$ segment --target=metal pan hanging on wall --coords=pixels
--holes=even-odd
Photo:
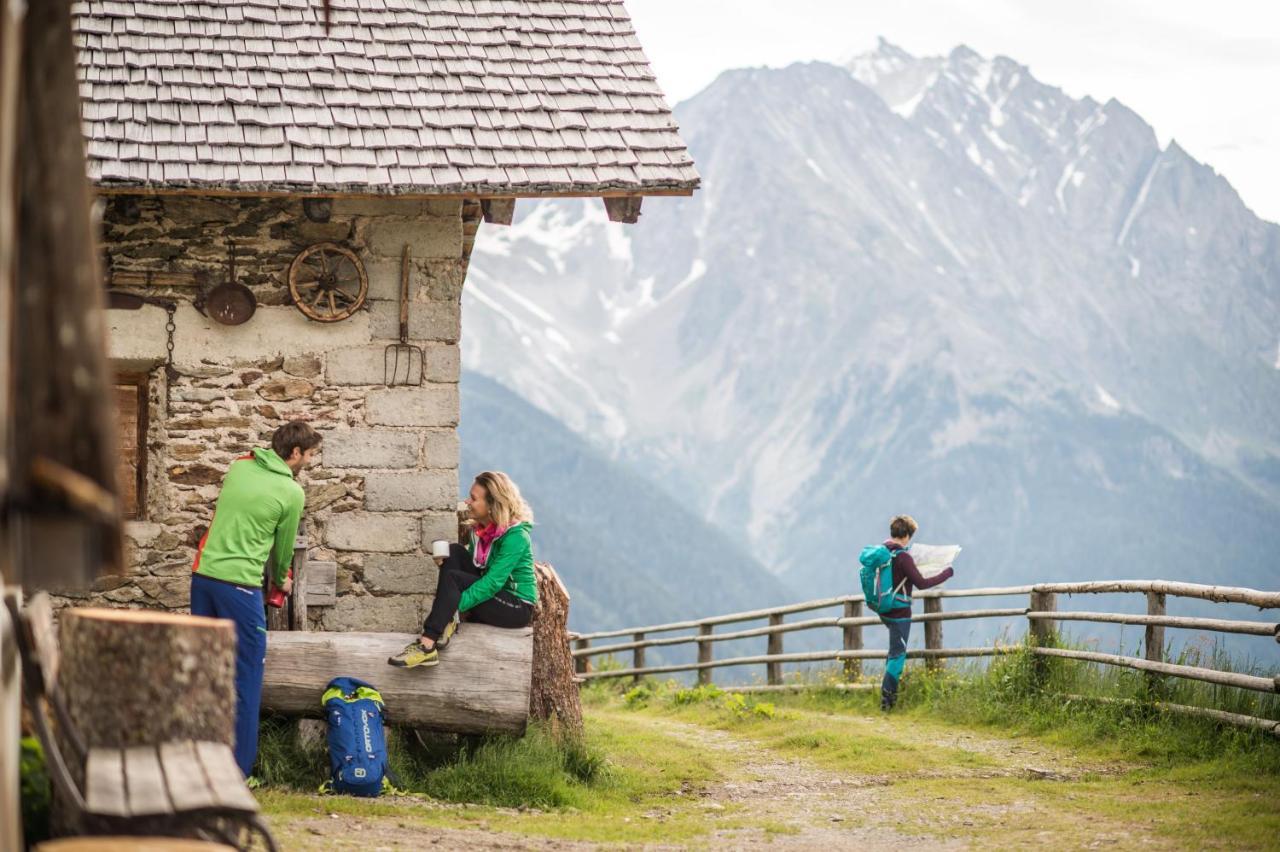
[[[297,308],[307,317],[318,322],[336,322],[352,316],[364,303],[368,290],[368,281],[365,269],[358,256],[348,248],[333,243],[325,242],[311,245],[298,254],[290,265],[288,279],[290,293]]]
[[[200,298],[195,306],[202,313],[220,324],[229,325],[238,325],[244,323],[253,316],[256,310],[256,298],[250,289],[236,280],[236,246],[234,242],[228,242],[228,266],[227,279],[222,283],[214,287]]]
[[[248,286],[232,281],[227,281],[216,286],[205,296],[204,309],[207,316],[224,325],[237,325],[246,322],[256,312],[256,298]]]

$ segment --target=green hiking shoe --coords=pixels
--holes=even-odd
[[[446,627],[440,638],[435,642],[435,648],[439,650],[444,650],[448,645],[453,635],[457,632],[459,625],[459,619],[456,613],[453,618]]]
[[[415,640],[409,644],[398,654],[389,658],[388,663],[393,666],[405,668],[411,668],[421,666],[436,666],[440,659],[436,648],[429,650],[425,649],[419,641]]]

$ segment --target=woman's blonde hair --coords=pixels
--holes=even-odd
[[[533,522],[533,512],[522,496],[518,487],[508,475],[499,471],[485,471],[476,476],[474,482],[484,489],[491,516],[497,527],[504,528],[522,522]]]

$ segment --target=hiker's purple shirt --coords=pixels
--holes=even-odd
[[[953,576],[953,568],[949,566],[937,575],[927,578],[922,576],[917,568],[912,555],[891,539],[883,543],[893,554],[892,569],[893,585],[895,589],[905,580],[903,591],[907,596],[911,596],[913,589],[924,590],[940,584]],[[887,618],[911,618],[911,607],[899,607],[884,615]]]

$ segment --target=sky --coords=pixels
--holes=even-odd
[[[725,69],[817,60],[840,62],[873,48],[880,35],[915,55],[941,55],[962,43],[987,56],[1002,54],[1028,66],[1035,77],[1076,97],[1117,98],[1152,124],[1163,145],[1173,138],[1194,157],[1224,174],[1255,214],[1280,223],[1280,3],[1273,0],[829,0],[626,0],[640,39],[672,104],[695,94]]]

